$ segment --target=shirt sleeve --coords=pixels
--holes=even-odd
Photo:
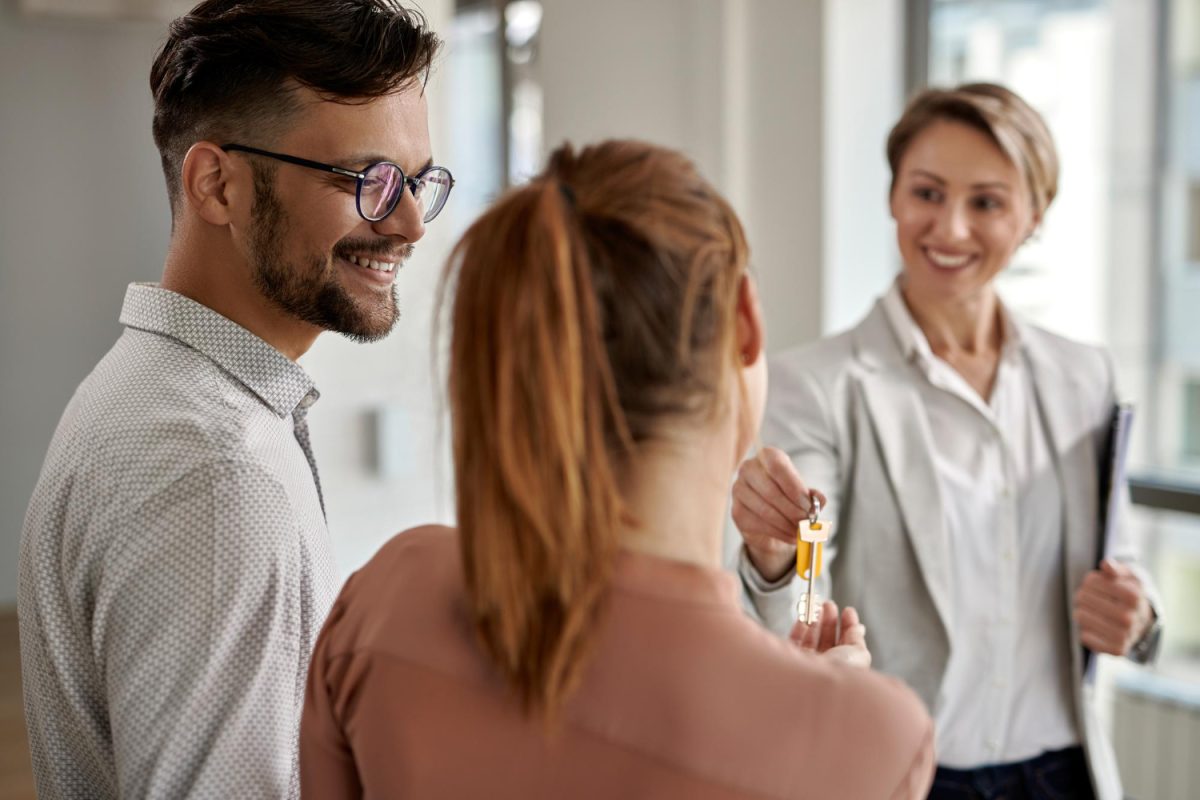
[[[185,798],[249,796],[294,798],[298,793],[297,737],[301,698],[301,671],[305,668],[300,590],[302,557],[297,523],[285,489],[262,466],[228,461],[200,466],[131,511],[120,541],[104,559],[104,572],[98,584],[92,638],[105,683],[120,796]]]
[[[806,485],[826,495],[828,503],[821,513],[822,518],[836,521],[842,501],[836,429],[826,392],[805,369],[789,363],[773,363],[766,412],[762,430],[763,445],[778,448],[788,455]],[[736,568],[741,580],[743,604],[750,615],[778,635],[787,635],[796,620],[796,606],[803,589],[792,570],[775,582],[768,582],[759,574],[742,546],[739,551]],[[829,569],[836,555],[839,529],[836,525],[830,540],[824,547],[824,569],[815,590],[828,600],[831,590]]]

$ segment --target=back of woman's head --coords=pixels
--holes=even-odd
[[[568,144],[556,150],[543,174],[503,197],[468,230],[451,259],[445,286],[454,285],[449,379],[459,526],[466,582],[475,624],[485,649],[527,709],[551,718],[577,682],[598,619],[626,515],[620,491],[621,474],[641,443],[658,435],[667,423],[722,414],[736,358],[735,325],[738,290],[748,256],[743,229],[729,206],[681,154],[643,143],[613,140],[575,152]]]

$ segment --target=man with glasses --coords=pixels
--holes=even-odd
[[[50,447],[23,529],[19,597],[25,712],[40,797],[298,797],[297,733],[310,652],[338,588],[306,418],[318,390],[296,361],[326,329],[366,342],[387,335],[398,317],[394,279],[454,186],[449,171],[431,162],[424,84],[439,43],[420,16],[386,0],[206,0],[173,24],[150,74],[155,103],[153,130],[166,176],[173,226],[162,282],[129,286],[120,318],[127,330],[74,395]]]

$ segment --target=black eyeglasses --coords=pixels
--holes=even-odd
[[[237,144],[227,144],[221,148],[226,151],[238,151],[266,157],[300,166],[353,178],[357,181],[356,198],[358,214],[368,221],[375,222],[383,220],[394,211],[406,186],[410,187],[413,196],[423,213],[423,221],[427,223],[433,220],[443,208],[455,182],[449,170],[440,166],[428,166],[413,177],[405,176],[402,169],[394,163],[385,161],[370,164],[362,172],[297,157]]]

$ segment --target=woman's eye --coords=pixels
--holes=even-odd
[[[977,209],[987,211],[998,209],[1003,207],[1002,202],[996,198],[988,196],[975,198],[974,204]]]
[[[920,187],[914,190],[913,194],[919,199],[930,202],[935,202],[941,199],[941,195],[938,190],[926,187]]]

